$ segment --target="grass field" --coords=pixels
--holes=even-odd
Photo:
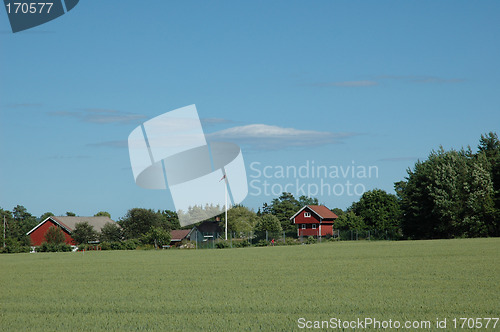
[[[270,330],[298,330],[298,319],[302,317],[307,321],[328,320],[334,317],[343,320],[371,317],[380,320],[424,320],[449,319],[463,317],[500,317],[500,238],[491,239],[379,242],[358,241],[296,246],[210,250],[118,251],[75,253],[4,254],[0,256],[0,330],[11,331],[43,330],[54,331],[142,330],[183,331],[209,330],[216,331]]]

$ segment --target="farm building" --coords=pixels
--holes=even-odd
[[[98,232],[100,232],[103,226],[108,223],[116,223],[109,218],[104,216],[92,217],[55,216],[50,216],[44,220],[27,233],[30,237],[33,246],[40,246],[45,240],[45,234],[51,226],[59,227],[63,232],[65,237],[65,241],[67,244],[74,245],[75,243],[71,236],[72,231],[75,229],[76,224],[84,222],[88,222]]]
[[[170,245],[178,246],[183,240],[190,240],[192,236],[193,232],[196,232],[196,227],[191,228],[193,229],[181,230],[171,230],[171,240]]]
[[[326,207],[322,205],[306,205],[290,218],[297,227],[298,236],[320,236],[333,235],[333,225],[338,216]]]

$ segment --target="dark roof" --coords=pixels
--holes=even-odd
[[[87,222],[98,232],[100,232],[104,225],[108,223],[117,224],[113,220],[108,217],[104,216],[89,217],[57,216],[50,216],[44,220],[27,233],[28,236],[31,233],[46,222],[46,221],[50,219],[57,224],[70,233],[74,230],[77,223]]]
[[[187,237],[191,231],[191,229],[187,229],[189,230],[171,230],[171,241],[181,241]]]
[[[290,220],[294,219],[297,215],[305,209],[307,208],[320,217],[320,218],[325,219],[335,219],[339,217],[325,206],[321,205],[307,205],[303,207],[296,213],[290,218]]]
[[[222,229],[219,225],[219,222],[215,221],[203,221],[200,225],[196,227],[200,233],[218,233],[222,231]]]
[[[306,207],[308,207],[321,217],[325,219],[335,219],[339,217],[325,206],[323,205],[309,205]]]

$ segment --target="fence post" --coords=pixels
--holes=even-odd
[[[266,242],[268,242],[268,232],[266,229]]]

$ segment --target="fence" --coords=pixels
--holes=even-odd
[[[235,248],[252,246],[281,245],[289,245],[305,243],[309,241],[308,237],[297,237],[297,232],[242,232],[238,233],[230,232],[226,242],[224,233],[204,233],[196,231],[192,233],[190,241],[184,243],[180,246],[184,248],[203,249],[228,248]],[[355,241],[366,240],[370,241],[377,240],[398,240],[400,236],[399,230],[333,230],[333,236],[317,237],[314,242],[335,241]]]

